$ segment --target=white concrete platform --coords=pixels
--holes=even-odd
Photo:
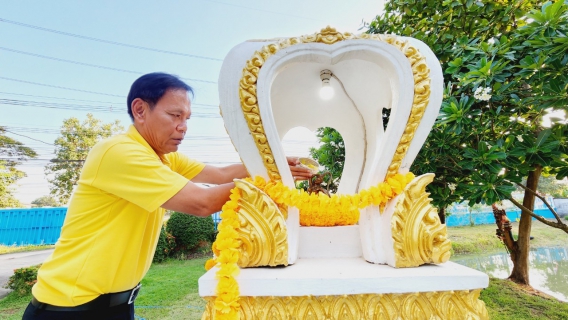
[[[371,264],[360,258],[340,259],[298,259],[295,264],[287,267],[269,268],[250,268],[242,269],[238,279],[241,296],[286,296],[362,294],[429,292],[434,291],[468,290],[488,287],[489,279],[487,275],[478,271],[452,262],[448,262],[440,265],[426,265],[415,268],[396,269],[386,265]],[[217,268],[213,268],[199,279],[199,296],[215,296],[215,289],[217,282],[215,275]]]

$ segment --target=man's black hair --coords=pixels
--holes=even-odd
[[[132,103],[137,97],[148,103],[152,110],[158,102],[168,90],[184,90],[193,95],[193,89],[188,85],[176,76],[165,73],[157,72],[144,75],[138,78],[132,85],[127,98],[127,103],[128,113],[131,119],[134,121],[134,119],[131,108]]]

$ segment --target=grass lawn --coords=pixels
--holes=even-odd
[[[142,282],[143,286],[136,303],[136,318],[152,320],[157,319],[200,319],[204,308],[205,302],[199,297],[197,279],[206,272],[203,267],[206,258],[188,260],[170,260],[161,264],[154,264]],[[515,319],[568,319],[568,304],[530,290],[525,289],[507,280],[490,279],[490,286],[481,292],[481,298],[486,304],[491,319]],[[482,225],[481,226],[448,228],[448,233],[452,243],[454,255],[497,251],[504,251],[504,247],[495,236],[495,225]],[[531,243],[532,247],[555,246],[566,246],[568,235],[561,230],[550,228],[535,220],[532,227],[532,234],[535,238]],[[0,301],[0,319],[21,319],[24,310],[32,296],[18,297],[15,293],[11,293],[5,298]],[[513,223],[514,234],[517,229],[518,223]]]
[[[489,287],[483,290],[480,297],[485,303],[488,310],[490,319],[493,320],[556,319],[568,319],[568,303],[561,302],[553,298],[549,298],[531,289],[528,290],[508,280],[496,279],[491,278]]]
[[[206,258],[180,261],[176,260],[170,260],[164,263],[153,265],[143,281],[143,286],[136,303],[136,318],[152,320],[157,319],[200,319],[205,303],[198,295],[197,279],[205,272],[203,265]],[[491,319],[507,320],[540,319],[568,319],[568,304],[526,290],[507,280],[491,279],[489,287],[482,291],[481,298],[486,304]],[[22,314],[30,299],[30,296],[19,297],[12,293],[0,301],[0,319],[12,320],[21,319]]]
[[[505,248],[501,241],[496,236],[496,224],[483,225],[456,227],[447,227],[449,239],[452,243],[452,255],[500,252],[504,252]],[[566,246],[568,243],[568,234],[561,230],[550,227],[545,225],[539,221],[533,220],[531,234],[534,238],[531,242],[531,247],[543,247]],[[513,222],[512,224],[514,237],[516,238],[518,227],[518,222]]]
[[[161,264],[154,264],[142,282],[142,288],[136,302],[136,319],[200,319],[206,302],[198,294],[198,278],[205,273],[204,265],[206,258],[190,260],[170,260]],[[13,292],[0,301],[0,320],[20,320],[27,305],[31,299],[31,295],[19,297]]]
[[[54,248],[54,245],[39,245],[21,246],[17,246],[13,245],[13,246],[0,245],[0,254],[5,254],[21,252],[32,251],[42,250]]]

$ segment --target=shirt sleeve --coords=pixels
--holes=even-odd
[[[92,186],[135,204],[148,211],[153,211],[157,209],[181,190],[188,182],[188,178],[174,171],[164,164],[156,155],[149,152],[142,147],[128,144],[118,144],[109,148],[102,156],[94,178],[92,182]]]
[[[205,168],[205,164],[192,159],[184,155],[177,152],[175,152],[167,155],[169,161],[171,166],[172,170],[178,173],[186,178],[190,180],[196,176]]]

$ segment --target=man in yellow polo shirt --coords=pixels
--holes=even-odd
[[[188,94],[193,92],[189,86],[174,76],[162,73],[150,73],[134,81],[127,99],[129,114],[133,122],[126,133],[109,138],[96,144],[87,157],[76,189],[70,201],[66,218],[53,254],[45,261],[38,273],[38,280],[32,289],[33,297],[22,319],[134,319],[134,301],[139,289],[139,283],[150,267],[162,224],[165,209],[206,217],[219,210],[229,197],[233,179],[247,177],[247,172],[242,163],[221,168],[205,165],[176,152],[185,135],[191,114],[191,104]],[[312,176],[308,170],[297,166],[297,158],[287,158],[295,178],[304,179]],[[197,186],[196,182],[213,183],[216,187],[204,188]]]

